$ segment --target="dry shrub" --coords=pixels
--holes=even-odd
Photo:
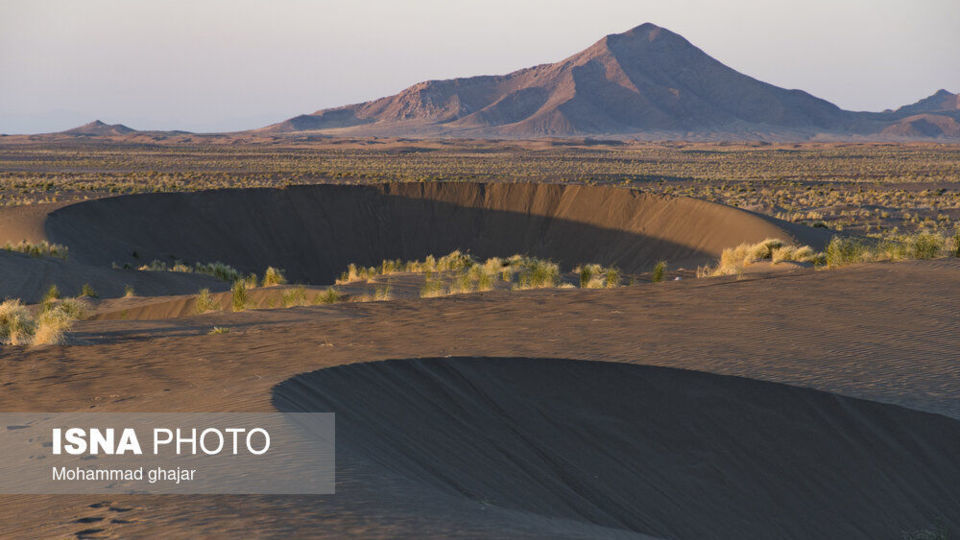
[[[304,306],[308,304],[306,296],[306,288],[303,286],[298,286],[283,291],[281,294],[281,302],[283,307],[286,308],[296,306]]]
[[[262,281],[262,287],[268,287],[286,284],[287,282],[283,270],[271,266],[266,269]]]
[[[0,342],[11,345],[41,345],[60,344],[64,342],[66,333],[75,321],[85,316],[89,306],[84,299],[70,298],[61,300],[50,300],[42,305],[35,318],[19,299],[6,300],[0,306]]]
[[[35,331],[35,324],[27,308],[23,305],[19,299],[11,299],[0,303],[0,341],[6,344],[15,345],[20,345],[29,344]]]

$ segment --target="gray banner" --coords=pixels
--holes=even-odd
[[[0,494],[108,494],[137,493],[160,494],[332,494],[334,490],[334,442],[335,422],[334,413],[0,413]]]

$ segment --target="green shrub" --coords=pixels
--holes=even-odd
[[[228,265],[218,261],[212,263],[204,264],[199,262],[194,265],[194,269],[198,273],[209,275],[222,281],[228,282],[232,282],[240,279],[241,275],[239,271]]]
[[[314,297],[313,302],[315,304],[332,304],[338,302],[342,300],[342,295],[336,290],[332,288],[328,288],[323,292]]]
[[[96,298],[98,297],[97,293],[89,283],[82,284],[80,295],[81,297]]]
[[[667,266],[666,261],[661,261],[656,264],[653,270],[651,277],[652,282],[660,282],[664,279]]]
[[[622,276],[620,270],[617,268],[612,266],[607,268],[604,277],[604,288],[615,288],[620,286],[622,281]]]
[[[920,233],[910,238],[909,243],[913,258],[920,259],[931,259],[940,256],[941,252],[944,248],[945,242],[944,238],[938,234],[928,233]]]
[[[578,273],[580,288],[587,288],[593,278],[595,270],[596,265],[586,264],[588,265],[581,265],[573,270]]]
[[[61,295],[60,291],[56,284],[52,284],[45,293],[42,298],[41,303],[46,303],[51,301],[60,299]]]
[[[825,252],[825,256],[826,264],[830,266],[843,266],[841,265],[867,261],[870,257],[870,249],[868,245],[861,240],[837,236],[834,236],[829,243]]]
[[[192,267],[178,260],[174,262],[172,266],[168,266],[165,262],[155,259],[149,264],[138,267],[140,271],[175,272],[182,273],[197,273],[211,276],[222,281],[231,282],[241,278],[240,272],[230,266],[220,262],[206,263],[197,262]]]
[[[231,297],[233,312],[239,312],[243,311],[247,308],[248,302],[248,298],[246,284],[245,280],[236,280],[231,289]]]
[[[520,269],[518,276],[517,288],[524,289],[555,287],[559,284],[559,267],[555,263],[545,260],[533,258],[523,260],[520,264]]]

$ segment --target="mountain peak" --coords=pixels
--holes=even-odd
[[[650,33],[657,32],[665,29],[662,28],[653,23],[646,22],[622,33],[622,35],[646,35]]]
[[[945,89],[940,89],[930,96],[920,100],[912,104],[901,107],[895,112],[900,115],[910,115],[937,112],[953,111],[960,110],[960,94],[955,94],[950,92]]]

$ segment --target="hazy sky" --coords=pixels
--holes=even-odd
[[[913,102],[941,88],[960,92],[960,0],[592,0],[588,1],[538,0],[0,0],[0,133],[24,133],[60,130],[97,119],[141,129],[232,130],[258,127],[299,114],[388,95],[421,80],[502,73],[537,64],[558,61],[604,37],[649,21],[673,30],[725,64],[751,76],[786,88],[799,88],[853,110],[881,110]]]

